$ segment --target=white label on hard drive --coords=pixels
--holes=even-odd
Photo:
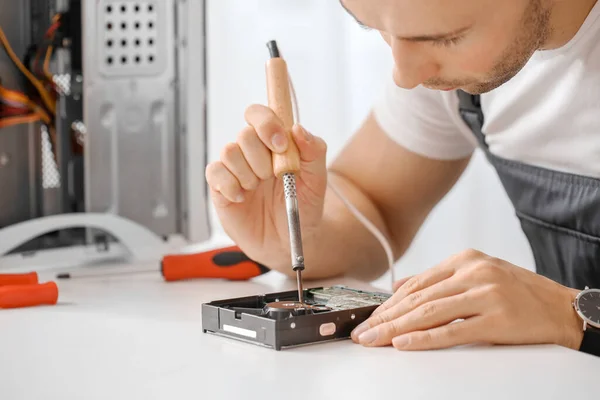
[[[229,332],[248,337],[256,339],[257,335],[258,334],[254,331],[237,327],[228,325],[223,325],[223,330]]]

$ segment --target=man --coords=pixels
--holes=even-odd
[[[394,295],[351,334],[354,341],[366,346],[392,345],[405,350],[434,349],[478,342],[505,344],[552,343],[574,349],[600,345],[574,309],[573,301],[585,286],[600,288],[600,6],[593,0],[342,0],[342,5],[361,25],[378,31],[390,47],[395,61],[394,84],[327,171],[325,142],[296,125],[292,136],[301,153],[302,169],[297,184],[308,279],[350,274],[366,279],[376,278],[386,270],[386,257],[377,241],[327,187],[328,179],[389,238],[396,258],[401,257],[430,211],[457,181],[477,146],[483,149],[498,173],[514,205],[536,258],[537,274],[474,250],[467,250],[422,273],[396,283]],[[289,275],[289,244],[284,200],[280,182],[273,177],[270,152],[284,152],[288,145],[281,123],[266,106],[252,105],[246,111],[247,124],[235,142],[224,147],[220,160],[207,166],[206,176],[219,217],[227,233],[252,258]]]

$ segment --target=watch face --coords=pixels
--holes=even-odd
[[[581,315],[593,326],[600,327],[600,290],[596,289],[590,289],[590,290],[583,292],[580,296],[578,300],[577,305]]]

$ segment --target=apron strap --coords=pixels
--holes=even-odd
[[[480,95],[472,95],[461,90],[457,90],[459,101],[459,112],[461,117],[471,130],[476,137],[483,149],[487,151],[488,147],[483,131],[482,131],[484,123],[484,116],[481,105],[481,100]]]

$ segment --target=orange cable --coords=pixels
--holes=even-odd
[[[16,55],[10,45],[1,27],[0,28],[0,41],[3,46],[11,59],[16,65],[23,74],[25,75],[38,91],[44,103],[49,110],[54,114],[56,113],[56,105],[55,103],[40,81],[28,71]]]

